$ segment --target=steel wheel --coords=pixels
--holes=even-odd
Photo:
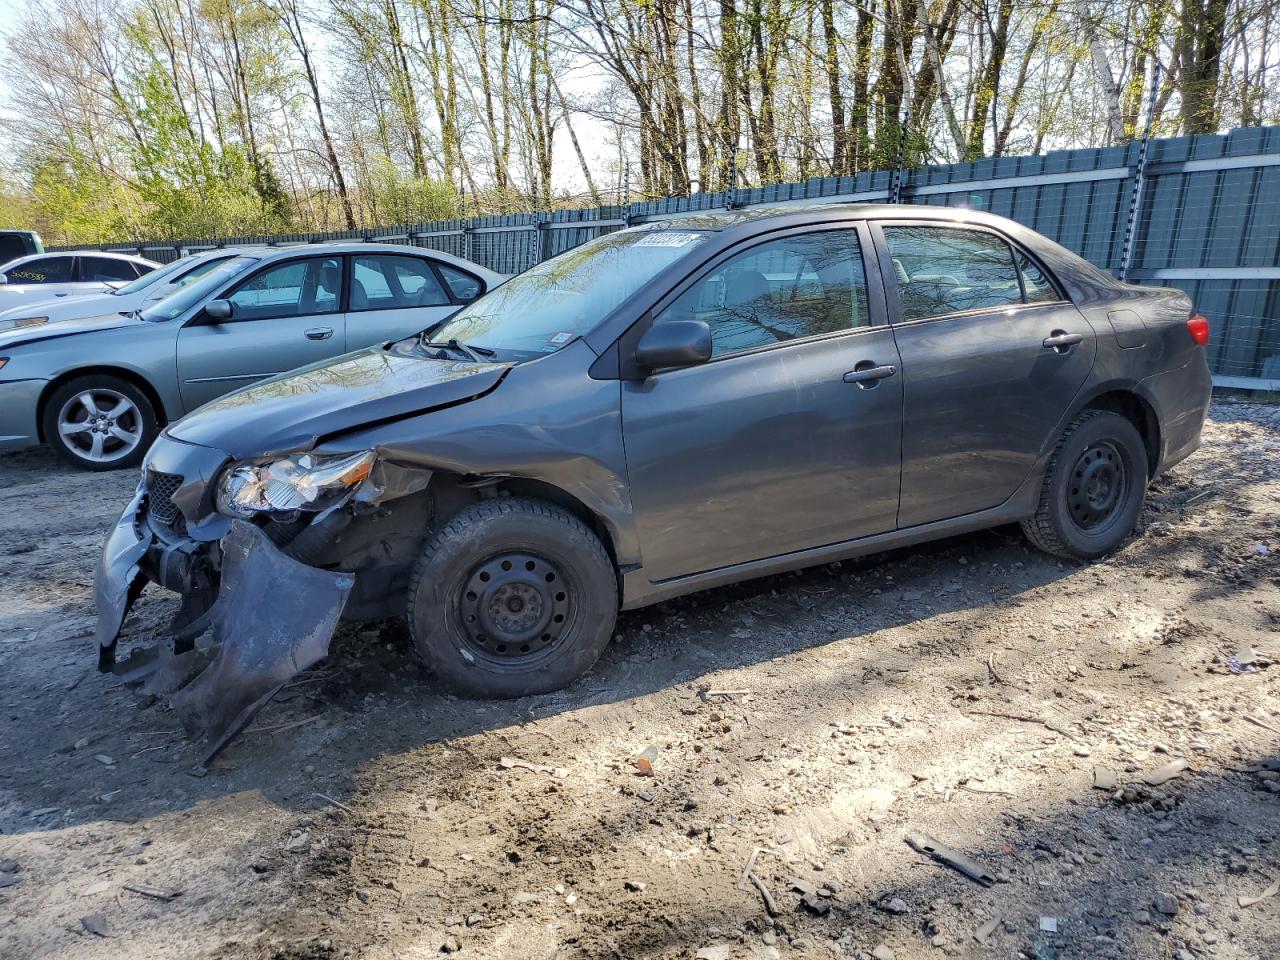
[[[77,455],[93,463],[109,463],[126,458],[137,449],[145,432],[141,413],[132,400],[116,390],[107,388],[95,388],[81,391],[68,398],[60,408],[57,417],[57,429],[64,441]]]
[[[492,659],[533,661],[550,649],[561,635],[570,619],[572,587],[558,565],[535,555],[524,553],[505,553],[493,557],[473,569],[468,577],[459,600],[459,613],[468,646],[476,656]]]
[[[1115,444],[1108,440],[1101,440],[1093,443],[1079,456],[1073,468],[1067,498],[1069,513],[1074,524],[1083,531],[1093,531],[1107,524],[1114,516],[1125,499],[1127,477],[1123,459]]]

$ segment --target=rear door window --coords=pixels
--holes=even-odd
[[[1009,244],[994,234],[985,231],[943,226],[886,225],[882,229],[897,281],[902,320],[913,320],[1024,303],[1019,274]]]
[[[88,282],[132,281],[140,274],[131,261],[100,257],[80,256],[80,280]]]
[[[353,261],[352,285],[350,310],[404,309],[448,304],[450,300],[427,260],[417,257],[390,255],[356,256]]]
[[[9,284],[38,284],[71,282],[73,278],[73,259],[70,255],[44,258],[10,268],[5,271]]]

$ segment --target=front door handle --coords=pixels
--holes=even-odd
[[[1042,346],[1047,349],[1051,349],[1059,353],[1065,353],[1083,341],[1084,336],[1080,334],[1069,333],[1061,330],[1054,330],[1051,335],[1042,341]]]
[[[895,375],[897,370],[895,365],[876,365],[871,361],[861,361],[854,370],[843,374],[843,382],[856,384],[862,389],[873,387],[881,380]]]
[[[304,331],[306,338],[313,340],[324,340],[328,339],[332,336],[334,331],[332,327],[316,327],[309,328]]]

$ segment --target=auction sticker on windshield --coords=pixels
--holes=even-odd
[[[644,237],[635,243],[635,247],[681,247],[700,239],[700,234],[694,233],[667,231],[659,231]]]

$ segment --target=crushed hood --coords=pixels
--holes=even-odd
[[[238,459],[288,450],[309,448],[321,438],[384,421],[390,421],[476,398],[495,388],[511,364],[430,359],[407,351],[375,347],[266,380],[209,402],[166,430],[175,440],[217,448]]]
[[[62,320],[52,319],[48,323],[36,326],[13,328],[10,322],[0,321],[0,349],[37,341],[143,324],[142,320],[117,313],[108,313]],[[38,316],[43,314],[27,311],[26,316]]]

